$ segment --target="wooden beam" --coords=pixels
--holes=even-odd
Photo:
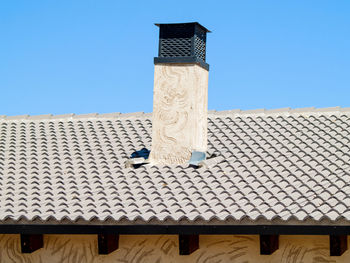
[[[330,256],[340,256],[346,251],[348,247],[347,242],[347,235],[331,235],[329,236],[330,244]]]
[[[199,248],[199,235],[179,235],[179,254],[182,255],[189,255],[195,251]]]
[[[119,235],[117,234],[98,234],[98,253],[101,254],[108,254],[118,249],[119,245]]]
[[[253,235],[268,234],[272,233],[282,235],[350,235],[350,225],[238,225],[192,225],[170,225],[164,224],[152,225],[148,224],[136,225],[112,225],[84,224],[86,225],[72,224],[20,224],[0,224],[0,234],[26,234],[30,233],[43,234],[86,234],[95,235],[103,233],[117,233],[125,235],[142,235],[146,233],[154,235],[171,235],[188,234],[211,235]]]
[[[21,243],[21,252],[24,253],[31,253],[43,247],[43,235],[41,234],[22,234],[20,235]]]
[[[270,255],[276,251],[279,247],[279,235],[260,235],[260,254],[263,255]]]

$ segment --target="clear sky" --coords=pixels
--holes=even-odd
[[[207,38],[207,61],[210,65],[209,79],[209,109],[221,110],[293,107],[330,107],[335,106],[350,107],[350,0],[317,0],[269,1],[265,0],[229,1],[186,1],[180,0],[170,1],[64,0],[44,0],[26,1],[12,0],[0,2],[0,115],[84,113],[92,113],[152,111],[153,95],[153,57],[157,56],[158,42],[158,29],[153,23],[193,22],[197,21],[212,31]]]

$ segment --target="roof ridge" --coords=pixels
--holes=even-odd
[[[139,112],[125,113],[115,112],[113,113],[101,113],[103,114],[95,113],[90,113],[76,114],[72,113],[66,114],[53,115],[53,114],[31,115],[13,115],[15,116],[0,115],[0,120],[48,120],[69,119],[89,119],[94,118],[98,119],[107,118],[121,118],[142,117],[151,117],[152,113]]]
[[[317,113],[321,114],[326,113],[335,113],[343,112],[350,113],[350,107],[342,107],[339,106],[335,107],[331,107],[317,108],[313,107],[297,108],[292,109],[292,108],[263,109],[242,110],[238,109],[226,110],[219,111],[213,110],[209,110],[208,113],[210,115],[225,115],[229,114],[238,115],[259,115],[298,114],[304,113],[305,114],[312,114]],[[144,113],[146,112],[137,112],[125,113],[115,112],[113,113],[106,113],[98,114],[100,113],[76,114],[72,113],[68,114],[64,114],[54,115],[50,114],[34,115],[13,115],[15,116],[0,115],[0,120],[41,120],[74,119],[85,119],[94,118],[98,119],[103,118],[121,118],[144,117],[152,117],[152,112]]]
[[[291,109],[293,108],[286,108],[268,109],[264,109],[242,110],[238,109],[230,110],[225,110],[221,111],[211,110],[207,114],[214,115],[226,115],[230,114],[237,115],[277,115],[281,114],[285,115],[296,114],[315,114],[334,113],[338,113],[343,112],[350,113],[350,107],[342,107],[338,106],[336,107],[331,107],[317,108],[313,107],[297,108]]]

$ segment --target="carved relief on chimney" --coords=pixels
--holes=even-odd
[[[152,122],[153,124],[152,148],[150,156],[150,162],[160,164],[180,164],[188,162],[191,156],[192,150],[206,151],[207,145],[207,97],[208,71],[195,64],[162,64],[160,65],[155,65],[154,94],[154,101]]]

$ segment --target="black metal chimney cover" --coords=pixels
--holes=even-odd
[[[190,23],[183,23],[161,24],[155,24],[160,28],[158,57],[154,58],[154,64],[171,63],[196,63],[208,70],[209,70],[209,66],[206,62],[206,33],[211,32],[197,22],[192,22]]]

